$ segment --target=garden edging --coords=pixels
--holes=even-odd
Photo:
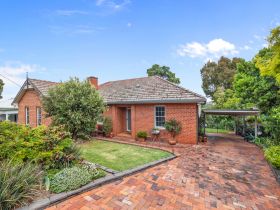
[[[41,199],[33,202],[29,205],[24,207],[18,208],[18,210],[34,210],[43,209],[52,205],[56,203],[62,202],[70,197],[77,195],[95,188],[123,178],[146,169],[171,160],[177,157],[175,154],[171,154],[171,156],[142,165],[135,168],[120,172],[115,173],[93,181],[86,185],[85,185],[78,189],[72,191],[66,192],[61,193],[53,195],[47,198]]]

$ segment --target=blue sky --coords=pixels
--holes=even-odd
[[[101,83],[106,81],[145,76],[147,68],[156,63],[169,66],[181,79],[181,85],[202,94],[200,72],[201,67],[209,59],[215,60],[222,55],[230,57],[236,56],[251,59],[254,54],[266,44],[265,37],[273,27],[280,24],[280,1],[274,0],[258,1],[245,0],[233,1],[211,0],[90,0],[24,0],[0,0],[0,73],[21,85],[24,80],[26,71],[29,72],[30,77],[54,81],[65,81],[71,76],[76,76],[84,80],[87,76],[98,76]],[[4,78],[5,84],[1,105],[7,105],[17,92],[19,87]]]

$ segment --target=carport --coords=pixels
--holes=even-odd
[[[256,109],[240,110],[227,110],[209,109],[204,109],[203,111],[202,109],[203,119],[204,119],[203,126],[203,136],[205,136],[206,120],[206,115],[213,115],[228,116],[239,117],[243,117],[244,121],[244,125],[245,123],[245,116],[255,116],[254,131],[255,129],[255,138],[256,138],[258,134],[258,130],[257,117],[259,115],[260,111]]]

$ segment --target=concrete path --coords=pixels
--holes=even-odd
[[[238,137],[231,135],[221,135],[211,136],[207,144],[190,146],[185,148],[176,148],[176,153],[181,153],[180,157],[168,162],[115,182],[98,188],[69,199],[48,209],[80,209],[84,210],[95,209],[184,209],[265,209],[280,209],[280,186],[276,181],[269,167],[264,159],[262,151],[255,145],[245,142]]]

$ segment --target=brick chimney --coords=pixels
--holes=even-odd
[[[98,78],[96,77],[90,76],[92,77],[88,77],[87,79],[93,87],[95,87],[98,91]]]

